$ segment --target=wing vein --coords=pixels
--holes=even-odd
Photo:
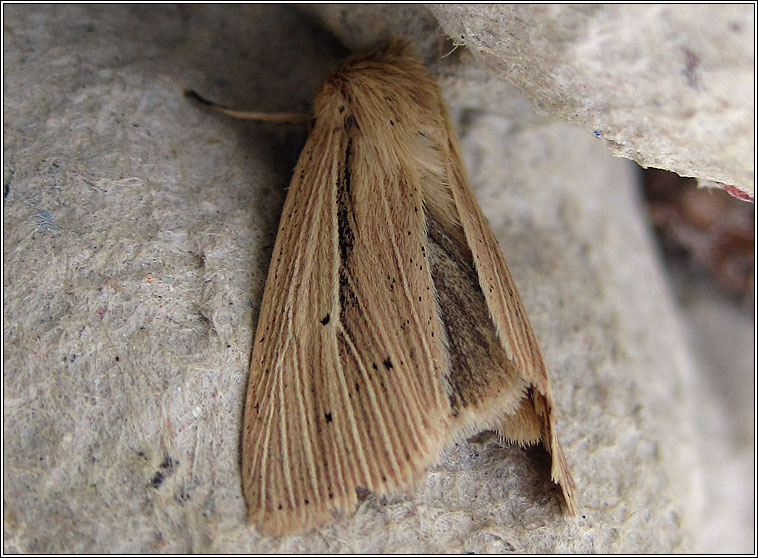
[[[382,406],[378,404],[377,398],[367,371],[364,365],[360,354],[347,331],[340,325],[340,332],[348,347],[355,358],[369,394],[371,405],[375,412],[380,429],[380,434],[391,465],[399,477],[400,470],[395,458],[389,434],[384,417],[381,411]]]
[[[435,372],[434,367],[436,364],[432,355],[432,350],[429,346],[427,336],[425,335],[419,335],[422,347],[427,356],[427,362],[433,363],[430,371],[427,367],[426,372],[431,385],[434,385],[434,379]],[[414,383],[405,381],[410,376],[401,374],[404,385],[409,388],[407,393],[412,393],[416,403],[415,407],[419,409],[423,408],[418,391]],[[412,309],[416,308],[413,302],[413,298],[406,274],[401,272],[400,275],[403,291]],[[390,235],[393,251],[398,271],[403,269],[400,251],[394,235]],[[381,196],[385,219],[391,222],[391,212],[388,200],[388,196]],[[415,331],[424,332],[423,326],[420,321],[418,312],[412,310],[410,313],[414,322]],[[410,420],[409,424],[413,427],[414,437],[420,445],[421,439],[416,429],[416,420]],[[402,396],[396,399],[403,402],[405,407],[407,407],[407,396]],[[441,390],[434,390],[436,398],[439,405],[438,397]],[[431,273],[427,264],[428,273]],[[423,215],[423,208],[420,214]]]

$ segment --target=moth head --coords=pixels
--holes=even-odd
[[[317,120],[320,116],[330,119],[344,119],[352,116],[360,127],[369,120],[382,122],[392,127],[406,127],[425,122],[433,127],[441,125],[440,118],[441,99],[436,83],[406,40],[394,39],[377,48],[356,54],[339,65],[335,71],[326,79],[315,99],[314,110]]]

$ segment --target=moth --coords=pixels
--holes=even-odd
[[[363,488],[380,495],[398,495],[413,488],[448,445],[485,429],[495,429],[504,440],[526,446],[541,442],[551,456],[551,479],[560,485],[567,511],[575,514],[575,485],[554,428],[554,406],[546,367],[523,305],[496,240],[468,184],[459,144],[435,81],[405,43],[395,40],[384,47],[348,58],[325,82],[315,98],[313,126],[294,172],[281,217],[253,343],[242,440],[242,482],[250,518],[264,534],[276,535],[304,531],[331,521],[335,512],[350,512],[357,505],[357,490]]]

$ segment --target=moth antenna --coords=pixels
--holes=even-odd
[[[241,120],[253,120],[267,122],[306,122],[313,119],[313,115],[309,113],[289,112],[273,113],[265,112],[241,111],[227,108],[211,101],[203,97],[193,90],[189,89],[185,91],[185,96],[215,112]]]

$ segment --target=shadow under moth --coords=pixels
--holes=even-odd
[[[250,518],[264,534],[297,533],[333,520],[333,512],[351,512],[358,502],[357,489],[368,489],[380,496],[409,492],[448,445],[488,428],[497,431],[503,440],[525,446],[541,442],[551,456],[551,479],[560,485],[567,512],[575,514],[575,487],[553,424],[553,403],[547,370],[523,305],[496,240],[468,184],[457,139],[435,81],[405,43],[393,40],[386,47],[350,57],[328,78],[315,98],[313,126],[295,169],[281,217],[253,346],[242,436],[242,482]]]

